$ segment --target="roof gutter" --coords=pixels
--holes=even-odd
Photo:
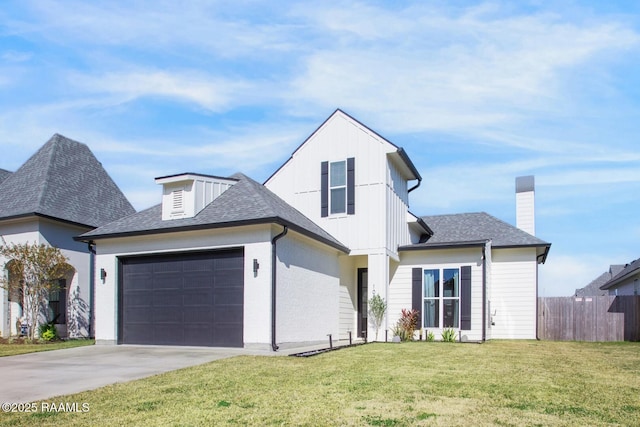
[[[272,247],[272,263],[271,294],[272,299],[271,304],[271,341],[272,349],[275,353],[279,348],[276,343],[276,301],[277,279],[277,241],[285,236],[288,231],[288,226],[284,225],[283,231],[279,234],[273,237],[271,241]]]
[[[414,186],[409,189],[408,192],[409,193],[418,188],[421,184],[422,178],[419,172],[403,148],[399,147],[397,150],[397,153],[407,166],[418,181],[418,183]]]

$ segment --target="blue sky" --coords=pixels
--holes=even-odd
[[[56,132],[88,144],[138,210],[160,202],[160,190],[152,178],[186,171],[223,175],[241,171],[263,182],[320,123],[339,107],[408,152],[424,178],[423,185],[411,194],[411,210],[418,215],[483,211],[515,224],[514,178],[521,175],[536,175],[537,236],[553,244],[547,263],[540,268],[540,290],[542,295],[570,295],[612,265],[640,258],[640,5],[634,1],[475,2],[453,1],[356,2],[170,1],[41,1],[4,1],[0,15],[0,168],[15,170]]]

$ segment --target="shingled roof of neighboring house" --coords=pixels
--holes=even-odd
[[[610,265],[609,270],[603,273],[584,287],[579,289],[576,289],[575,294],[576,297],[599,296],[605,296],[609,293],[605,290],[601,290],[600,287],[606,283],[618,274],[624,267],[624,265]]]
[[[0,168],[0,183],[1,183],[8,177],[12,174],[11,172],[4,169]]]
[[[624,266],[622,270],[607,282],[599,288],[603,290],[607,290],[614,287],[635,274],[640,274],[640,258]]]
[[[162,220],[162,208],[161,204],[98,228],[82,235],[77,239],[86,241],[105,238],[164,233],[204,229],[220,228],[256,224],[274,223],[287,226],[291,229],[347,253],[349,249],[312,221],[261,184],[242,174],[238,173],[230,177],[239,181],[208,205],[193,218]]]
[[[540,239],[518,228],[484,212],[469,213],[429,216],[420,217],[434,233],[426,242],[399,247],[399,250],[413,250],[452,247],[474,246],[483,244],[491,239],[491,246],[495,248],[528,247],[536,247],[544,249],[542,263],[546,257],[551,244]]]
[[[0,220],[35,215],[91,227],[97,227],[136,212],[133,207],[86,145],[56,134],[15,172],[9,175],[0,184]]]

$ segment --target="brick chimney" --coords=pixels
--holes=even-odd
[[[535,235],[535,180],[533,175],[516,178],[516,226],[520,229],[532,235]]]

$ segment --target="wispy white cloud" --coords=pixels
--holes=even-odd
[[[226,79],[208,75],[201,72],[189,71],[164,71],[152,69],[118,72],[112,72],[96,75],[86,75],[74,73],[68,76],[70,85],[80,89],[84,92],[84,96],[104,94],[109,104],[127,102],[144,97],[166,97],[194,104],[209,111],[223,111],[231,107],[240,99],[247,103],[247,94],[251,85],[239,79]]]
[[[621,53],[638,47],[640,36],[634,30],[616,22],[569,23],[554,15],[546,14],[502,16],[496,13],[493,7],[475,8],[458,14],[425,6],[413,6],[395,13],[390,20],[389,36],[382,22],[389,13],[385,9],[359,5],[349,9],[330,9],[320,13],[309,11],[319,25],[334,33],[341,44],[317,48],[305,57],[304,72],[293,81],[294,93],[305,101],[324,106],[341,104],[357,110],[368,110],[375,104],[376,120],[385,128],[400,132],[440,130],[471,135],[495,127],[531,121],[539,116],[560,115],[576,106],[565,94],[566,86],[575,76],[574,70],[594,67]]]

